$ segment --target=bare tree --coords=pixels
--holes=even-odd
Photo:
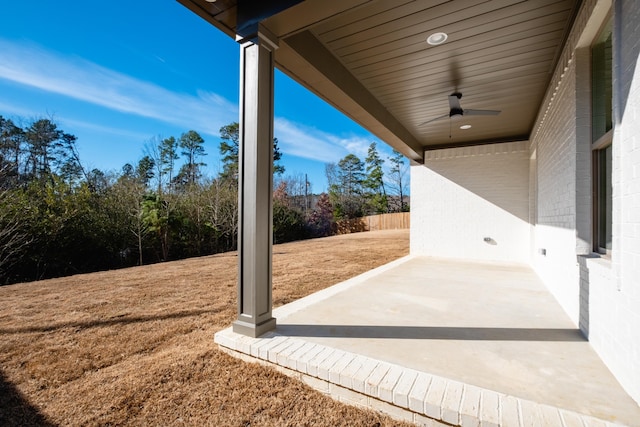
[[[157,135],[148,140],[144,147],[144,152],[145,156],[153,160],[154,164],[154,175],[156,179],[156,186],[158,194],[165,192],[171,192],[175,176],[176,164],[179,158],[178,153],[179,142],[172,136],[164,139],[161,135]]]
[[[109,204],[119,209],[126,218],[126,226],[131,234],[135,239],[137,248],[139,265],[143,265],[143,257],[144,239],[150,232],[150,227],[145,217],[144,199],[145,189],[144,184],[132,176],[121,176],[115,184],[111,187],[110,196],[112,199]]]
[[[166,181],[166,177],[163,168],[161,151],[162,137],[158,135],[150,138],[145,144],[143,150],[144,157],[151,159],[153,162],[153,174],[155,178],[157,191],[158,193],[162,193],[162,189],[164,188]]]
[[[389,202],[390,211],[395,212],[404,212],[408,211],[409,207],[405,200],[407,193],[408,180],[407,177],[407,170],[408,166],[404,157],[400,152],[394,150],[392,156],[388,158],[392,165],[389,175],[389,182],[388,186],[391,196]]]
[[[213,180],[206,185],[205,197],[206,211],[206,220],[213,230],[217,243],[217,250],[224,250],[233,249],[237,246],[238,223],[238,199],[237,186],[233,180],[219,178]]]
[[[28,234],[24,225],[24,213],[20,208],[21,204],[19,198],[19,193],[15,190],[6,189],[0,187],[0,282],[7,282],[9,269],[21,258],[32,241],[32,237]],[[3,167],[0,171],[0,180],[4,179],[7,167]]]
[[[300,173],[293,175],[288,175],[281,178],[278,178],[274,184],[274,188],[278,188],[280,185],[284,185],[284,189],[287,195],[288,195],[290,207],[294,208],[303,213],[307,213],[311,208],[310,204],[312,192],[312,187],[306,174]]]

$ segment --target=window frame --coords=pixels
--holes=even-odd
[[[592,204],[593,212],[593,251],[599,254],[609,256],[611,255],[611,248],[607,248],[606,241],[607,237],[601,234],[602,221],[607,221],[612,228],[612,223],[611,212],[607,210],[609,214],[608,217],[603,218],[601,212],[603,208],[602,204],[607,202],[607,200],[602,200],[603,191],[607,190],[602,188],[603,178],[603,166],[604,166],[604,173],[612,174],[612,163],[602,166],[602,155],[607,148],[612,147],[613,130],[610,130],[592,144],[592,164],[593,200]],[[611,176],[608,181],[612,183]]]
[[[610,12],[605,19],[590,47],[591,57],[590,65],[591,69],[591,125],[592,141],[591,145],[592,159],[592,239],[593,251],[606,257],[611,257],[612,248],[606,244],[613,242],[612,229],[613,225],[612,216],[612,154],[610,162],[603,164],[602,157],[606,155],[606,150],[613,147],[613,138],[615,123],[613,116],[613,51],[608,62],[611,68],[608,72],[611,77],[611,86],[610,90],[611,98],[606,105],[611,107],[610,117],[604,117],[605,125],[602,129],[602,123],[598,124],[598,131],[604,129],[604,133],[594,140],[596,128],[594,110],[595,99],[594,88],[596,84],[594,77],[594,49],[602,40],[607,31],[612,32],[612,16]],[[603,174],[608,174],[609,189],[603,187],[607,182],[606,178],[603,182]],[[610,119],[611,128],[606,130],[606,119]],[[605,228],[604,237],[602,233],[603,224]],[[602,107],[597,111],[601,113]],[[603,218],[603,207],[605,214]]]

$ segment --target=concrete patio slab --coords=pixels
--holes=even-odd
[[[443,422],[454,425],[587,425],[640,425],[640,407],[627,395],[530,268],[525,266],[457,261],[422,257],[407,257],[274,310],[278,325],[276,331],[256,339],[239,336],[228,329],[216,334],[216,342],[237,355],[277,365],[279,369],[349,403],[383,410],[399,418],[426,425]]]

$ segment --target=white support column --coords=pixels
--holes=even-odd
[[[259,336],[275,328],[276,322],[272,315],[272,201],[274,73],[273,54],[277,44],[262,32],[258,32],[257,36],[249,41],[241,40],[240,87],[239,156],[239,220],[238,243],[239,270],[238,289],[238,318],[233,324],[234,332],[253,337]]]

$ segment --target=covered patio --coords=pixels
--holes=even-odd
[[[614,423],[640,425],[640,244],[638,238],[640,188],[638,147],[640,94],[638,2],[630,0],[393,0],[278,0],[255,2],[248,0],[178,0],[240,43],[239,246],[238,317],[231,328],[216,334],[216,342],[239,357],[272,364],[338,399],[384,411],[423,425],[587,426]],[[274,135],[274,74],[275,67],[326,101],[411,160],[411,256],[272,312],[271,255],[272,142]]]
[[[278,323],[276,330],[258,338],[250,338],[233,332],[230,328],[216,334],[215,342],[237,356],[271,365],[342,401],[383,411],[401,419],[424,425],[435,425],[439,422],[455,425],[575,425],[596,426],[608,424],[639,425],[640,408],[624,391],[556,301],[529,267],[517,264],[458,261],[419,256],[409,256],[274,310]]]

